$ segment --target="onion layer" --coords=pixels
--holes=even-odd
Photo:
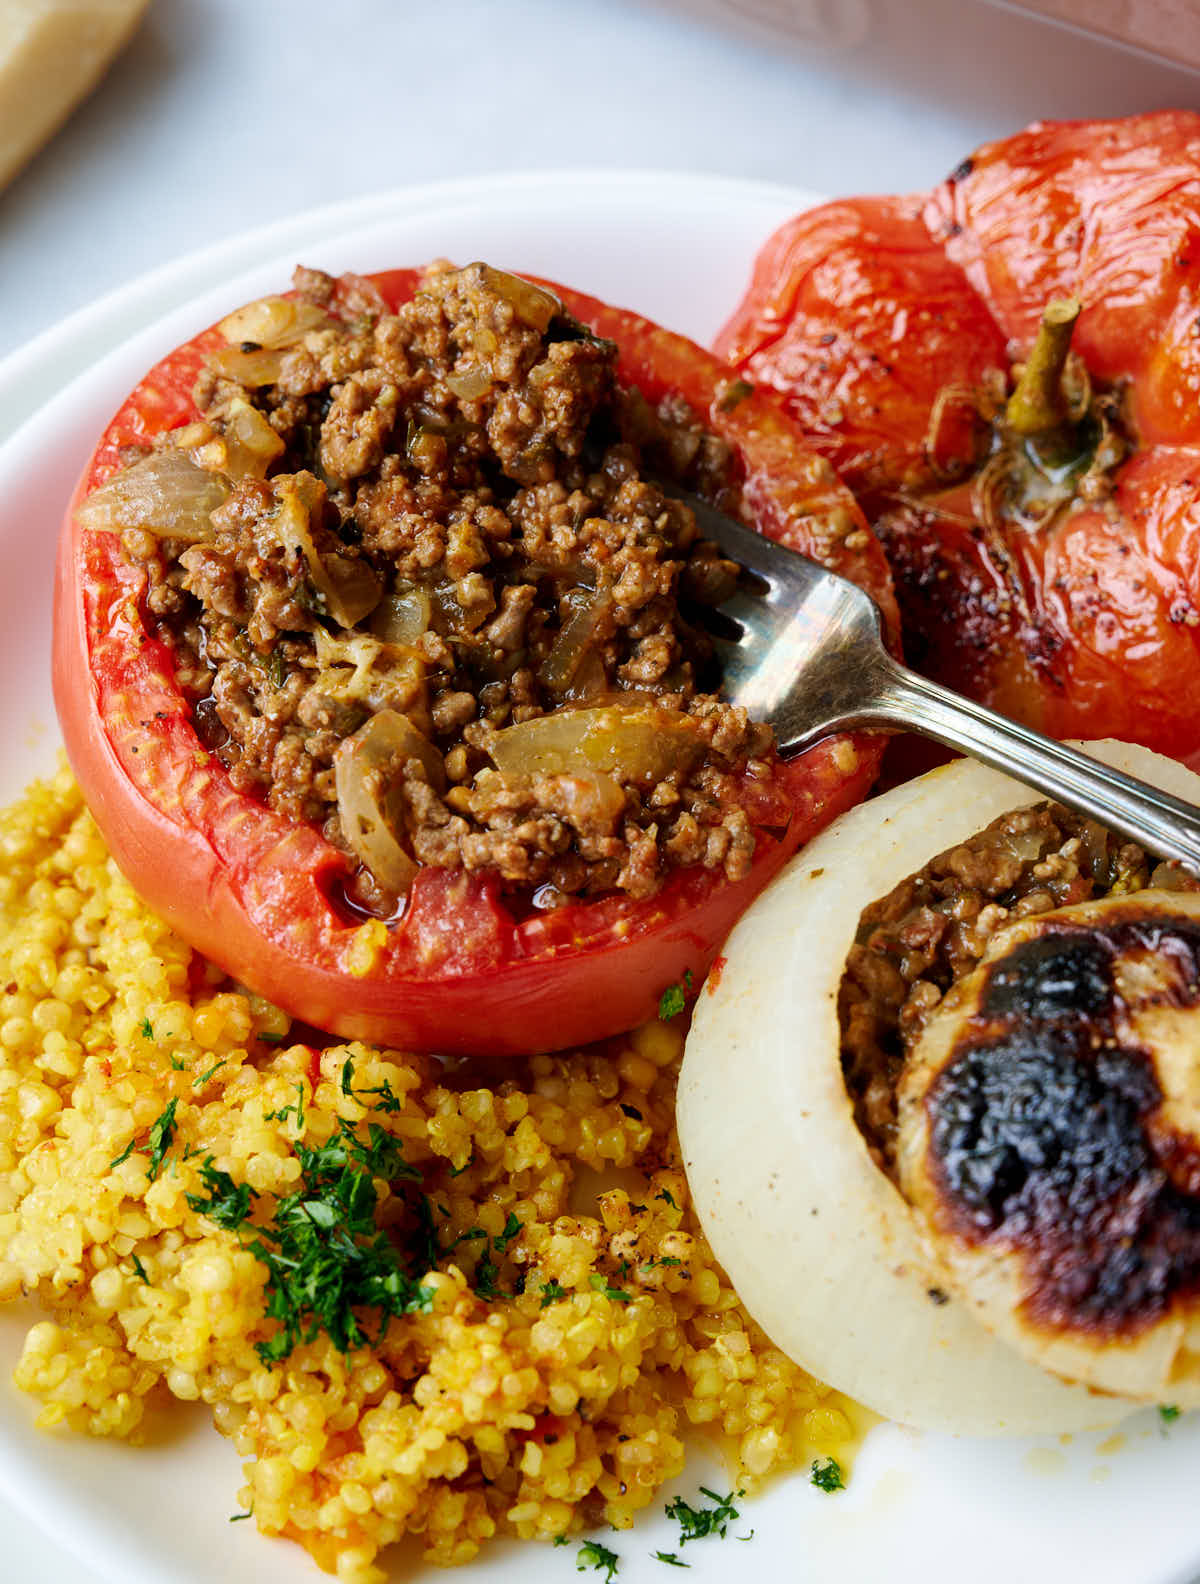
[[[687,771],[703,752],[704,742],[693,718],[663,707],[616,704],[561,710],[504,728],[491,738],[487,751],[504,774],[570,774],[596,772],[613,776],[627,784],[650,786],[677,771]]]
[[[342,832],[352,851],[380,884],[398,897],[407,893],[418,867],[403,843],[403,805],[400,780],[405,762],[416,757],[425,768],[427,779],[440,791],[444,786],[444,770],[436,748],[400,713],[387,709],[379,711],[358,731],[340,745],[334,756],[335,781]]]
[[[1131,1406],[1068,1384],[1025,1361],[983,1329],[963,1305],[946,1296],[936,1265],[925,1251],[912,1210],[872,1159],[855,1123],[840,1069],[837,1006],[839,985],[862,910],[940,852],[968,838],[1004,812],[1038,800],[1029,789],[970,760],[941,768],[844,814],[797,856],[736,926],[698,1004],[677,1096],[681,1147],[698,1211],[713,1247],[747,1306],[777,1344],[816,1375],[888,1417],[923,1427],[977,1434],[1063,1432],[1112,1423]],[[1148,750],[1108,742],[1086,745],[1088,751],[1191,801],[1200,801],[1200,779]]]
[[[112,476],[104,485],[92,492],[76,511],[76,518],[85,528],[113,532],[138,529],[160,536],[193,543],[212,537],[211,513],[227,499],[230,488],[225,481],[200,466],[180,450],[166,449],[154,452]]]

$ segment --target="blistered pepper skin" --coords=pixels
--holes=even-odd
[[[1171,110],[1111,121],[1040,124],[979,149],[925,198],[842,201],[795,218],[762,251],[750,289],[716,344],[749,379],[775,388],[856,490],[884,543],[898,587],[908,657],[921,670],[1055,736],[1118,735],[1200,765],[1200,114]],[[983,453],[971,412],[1003,399],[1049,300],[1071,296],[1083,304],[1071,344],[1093,384],[1118,399],[1125,455],[1097,491],[1077,497],[1037,526],[988,522],[966,474]]]

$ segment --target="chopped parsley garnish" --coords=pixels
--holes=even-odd
[[[678,1209],[677,1203],[670,1192],[664,1188],[655,1194],[655,1198],[664,1201],[673,1208]]]
[[[685,970],[682,984],[671,984],[660,996],[658,1015],[660,1020],[669,1021],[683,1011],[686,1005],[686,994],[692,988],[693,978],[691,970]]]
[[[582,1543],[577,1554],[577,1571],[583,1572],[589,1567],[596,1569],[605,1569],[605,1584],[613,1579],[619,1568],[620,1560],[617,1554],[596,1541],[587,1541]]]
[[[240,1512],[231,1516],[228,1521],[233,1523],[251,1518],[253,1515],[253,1506],[247,1511]]]
[[[182,1071],[186,1069],[186,1064],[182,1059],[175,1055],[169,1056],[169,1063],[171,1068],[176,1071]]]
[[[841,1467],[837,1460],[831,1456],[813,1460],[809,1482],[823,1492],[832,1493],[845,1488]]]
[[[151,1181],[155,1180],[174,1136],[176,1126],[175,1117],[178,1100],[177,1096],[169,1102],[149,1129],[145,1143],[150,1149],[150,1164],[146,1175]],[[109,1163],[109,1170],[113,1169],[127,1160],[138,1146],[136,1133],[121,1153]]]
[[[264,1113],[264,1121],[274,1121],[287,1122],[293,1115],[296,1120],[296,1127],[298,1135],[303,1131],[305,1123],[305,1096],[303,1080],[296,1083],[297,1101],[283,1107],[276,1111]]]
[[[358,1100],[365,1108],[369,1108],[364,1096],[372,1098],[374,1108],[385,1113],[393,1113],[402,1110],[402,1100],[397,1097],[388,1080],[384,1080],[383,1084],[374,1087],[357,1089],[353,1089],[354,1064],[352,1059],[347,1059],[342,1068],[340,1084],[342,1093],[348,1097]]]
[[[680,1496],[665,1506],[666,1515],[680,1524],[680,1545],[715,1534],[721,1538],[725,1537],[729,1523],[736,1520],[740,1514],[733,1503],[742,1493],[739,1489],[723,1497],[704,1486],[699,1491],[715,1505],[708,1507],[693,1507]]]
[[[148,1141],[150,1145],[151,1153],[150,1164],[147,1175],[152,1182],[161,1168],[164,1158],[172,1143],[176,1128],[175,1115],[179,1098],[173,1098],[150,1128]]]
[[[653,1256],[640,1263],[639,1268],[644,1271],[651,1271],[655,1266],[664,1267],[680,1267],[683,1263],[681,1258],[669,1256]]]
[[[681,1560],[677,1554],[673,1552],[655,1551],[652,1555],[657,1560],[661,1562],[675,1567],[690,1568],[691,1564]]]
[[[149,1285],[149,1278],[141,1261],[138,1255],[135,1253],[131,1255],[131,1261],[138,1277],[143,1284]]]
[[[662,994],[660,998],[658,1015],[661,1021],[669,1021],[683,1011],[686,1004],[686,1000],[682,987],[678,985],[671,985]]]
[[[546,1308],[552,1303],[567,1296],[569,1291],[556,1281],[553,1280],[544,1284],[541,1289],[540,1308]]]
[[[218,1061],[204,1073],[194,1079],[192,1087],[195,1089],[202,1089],[215,1075],[222,1067],[226,1065],[226,1061],[223,1059]]]
[[[1165,1424],[1170,1423],[1177,1419],[1180,1415],[1181,1411],[1179,1407],[1174,1405],[1160,1405],[1158,1410],[1161,1421]]]
[[[153,1028],[149,1017],[145,1017],[140,1024],[140,1032],[144,1038],[149,1040],[154,1038]]]
[[[495,1284],[498,1273],[498,1267],[489,1254],[482,1257],[477,1264],[475,1270],[475,1290],[479,1296],[488,1299],[503,1295]]]
[[[503,1252],[507,1247],[520,1232],[523,1224],[511,1210],[507,1216],[504,1229],[492,1239],[493,1249],[497,1252]]]
[[[211,1165],[211,1155],[201,1165],[199,1169],[202,1181],[208,1192],[207,1196],[187,1194],[187,1202],[190,1208],[204,1214],[218,1226],[227,1230],[238,1230],[249,1218],[251,1201],[259,1196],[247,1183],[235,1183],[230,1174]]]
[[[264,1363],[272,1365],[286,1357],[297,1344],[310,1341],[323,1331],[344,1354],[367,1340],[353,1311],[365,1307],[379,1309],[385,1329],[390,1317],[430,1310],[434,1293],[407,1273],[392,1242],[374,1221],[379,1199],[374,1179],[418,1178],[421,1174],[404,1160],[402,1143],[373,1122],[365,1143],[343,1119],[335,1136],[316,1149],[297,1142],[294,1147],[301,1170],[300,1187],[277,1200],[273,1222],[247,1226],[252,1190],[206,1162],[201,1174],[209,1195],[188,1195],[189,1205],[227,1228],[254,1234],[245,1245],[267,1269],[266,1314],[280,1324],[276,1334],[255,1346]]]
[[[600,1292],[609,1300],[624,1303],[632,1302],[632,1295],[623,1289],[612,1287],[600,1272],[592,1272],[589,1278],[589,1282],[592,1288]]]

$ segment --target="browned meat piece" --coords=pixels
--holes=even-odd
[[[771,734],[695,683],[709,663],[708,642],[680,617],[679,597],[716,600],[729,591],[736,570],[698,537],[692,512],[643,474],[645,463],[737,507],[728,451],[677,398],[656,409],[615,381],[616,349],[569,320],[549,293],[482,265],[433,267],[415,298],[390,314],[371,284],[299,269],[295,288],[316,310],[282,346],[243,342],[219,355],[194,390],[204,421],[176,438],[198,462],[236,475],[206,540],[186,546],[140,534],[126,549],[147,566],[147,606],[178,655],[177,672],[195,696],[198,723],[238,786],[347,845],[338,817],[335,757],[340,744],[385,709],[405,715],[442,770],[414,774],[411,760],[388,771],[403,812],[401,839],[420,864],[494,872],[506,886],[538,890],[542,904],[619,887],[637,898],[655,894],[673,866],[700,864],[737,879],[750,867],[754,831],[735,799],[735,774],[751,760],[770,779]],[[628,690],[690,715],[700,725],[704,758],[648,785],[580,772],[499,777],[489,755],[496,732],[561,708],[620,699]],[[356,902],[386,913],[396,901],[367,876],[352,887]],[[285,452],[237,472],[245,435]]]

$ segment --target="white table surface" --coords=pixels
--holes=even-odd
[[[30,365],[29,405],[47,398],[25,344],[104,292],[193,250],[309,207],[413,183],[507,171],[601,166],[700,171],[801,184],[829,192],[901,190],[929,186],[975,145],[1040,116],[1096,116],[1176,105],[1200,108],[1200,79],[976,0],[554,0],[442,0],[155,0],[128,50],[58,136],[0,196],[0,359],[14,352]],[[9,1584],[101,1584],[0,1499],[0,1576]]]

